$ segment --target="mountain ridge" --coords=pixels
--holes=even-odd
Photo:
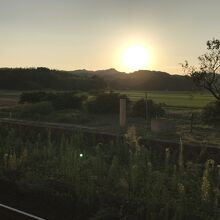
[[[111,69],[92,71],[85,70],[81,70],[69,71],[73,74],[80,75],[87,75],[88,78],[95,75],[103,79],[107,83],[109,88],[115,89],[119,89],[150,90],[195,90],[197,89],[194,85],[190,77],[185,75],[171,74],[161,71],[141,70],[135,71],[131,73],[120,72],[113,68],[109,68]]]
[[[53,70],[43,67],[39,67],[35,68],[0,68],[0,89],[19,89],[23,90],[34,89],[49,89],[80,90],[103,89],[108,88],[114,90],[154,90],[187,91],[197,90],[189,76],[177,75],[172,75],[168,73],[160,71],[141,70],[130,73],[120,72],[113,68],[105,70],[90,71],[85,69],[69,71],[57,70]]]

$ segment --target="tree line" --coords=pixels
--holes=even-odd
[[[76,76],[65,71],[51,70],[47,68],[41,67],[36,68],[0,68],[0,89],[15,90],[39,90],[43,89],[64,90],[86,90],[84,91],[93,90],[102,90],[106,88],[106,84],[104,80],[97,76],[85,77],[80,76]]]

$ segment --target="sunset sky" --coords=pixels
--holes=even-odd
[[[0,67],[31,67],[42,66],[64,70],[85,69],[94,70],[101,69],[116,68],[117,70],[129,72],[129,68],[123,62],[123,52],[132,45],[141,45],[146,51],[149,60],[144,64],[143,69],[158,70],[174,73],[181,73],[181,69],[179,63],[187,59],[193,64],[196,63],[198,56],[205,52],[206,47],[205,42],[214,37],[220,39],[220,15],[219,11],[220,5],[220,0],[101,0],[0,0],[0,26],[1,30],[0,39]]]

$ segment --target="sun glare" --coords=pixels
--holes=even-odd
[[[124,50],[122,54],[122,63],[124,67],[127,71],[134,71],[146,68],[149,62],[149,54],[147,50],[144,46],[140,45],[131,45]]]

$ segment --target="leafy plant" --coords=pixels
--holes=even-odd
[[[23,92],[20,96],[20,101],[18,102],[23,103],[35,103],[45,101],[46,93],[42,91],[37,91],[39,92]]]
[[[47,101],[52,103],[54,108],[58,110],[65,109],[80,109],[82,106],[83,100],[84,102],[87,98],[87,96],[83,95],[81,95],[81,96],[76,93],[72,92],[60,92],[54,93],[50,92],[48,93],[41,91],[39,92],[25,92],[21,94],[20,99],[20,103],[35,103]]]
[[[51,95],[46,99],[49,99],[51,97],[54,108],[58,110],[63,109],[78,109],[82,108],[82,102],[88,98],[85,96],[77,96],[76,94],[72,93],[57,93],[54,97]]]
[[[209,124],[213,124],[216,125],[220,124],[220,102],[218,101],[214,101],[216,102],[211,102],[204,107],[202,111],[201,117],[203,121],[204,122]]]
[[[97,95],[95,99],[90,101],[87,103],[87,107],[89,112],[97,114],[97,113],[106,114],[110,114],[117,113],[119,112],[120,100],[121,98],[125,98],[127,101],[127,108],[129,108],[130,102],[126,95],[121,95],[118,93],[111,92],[109,93],[104,93]]]
[[[141,99],[137,101],[136,101],[133,106],[132,109],[132,114],[133,116],[142,117],[146,117],[146,113],[147,115],[147,117],[150,118],[160,117],[165,115],[165,111],[162,107],[161,104],[157,104],[152,100],[147,100],[147,103],[145,99]]]
[[[0,127],[0,187],[3,180],[17,185],[17,189],[30,193],[43,195],[47,198],[58,198],[59,209],[54,209],[52,219],[61,219],[65,212],[65,219],[106,219],[167,220],[174,219],[183,220],[187,219],[216,220],[220,219],[220,168],[211,158],[204,165],[191,161],[184,161],[184,147],[181,141],[178,158],[172,160],[172,151],[165,149],[163,160],[157,161],[153,151],[140,144],[134,128],[130,128],[124,139],[103,143],[97,143],[94,138],[89,139],[88,134],[86,138],[81,132],[74,132],[71,137],[63,137],[55,142],[51,132],[48,133],[47,138],[39,136],[32,141],[28,136],[21,138],[21,133],[14,130],[8,130]],[[65,203],[64,208],[60,208],[62,203]]]
[[[20,107],[18,107],[15,114],[19,117],[27,118],[31,118],[37,115],[47,115],[54,111],[54,108],[51,102],[45,101],[43,102],[42,102],[31,104],[26,104]]]

